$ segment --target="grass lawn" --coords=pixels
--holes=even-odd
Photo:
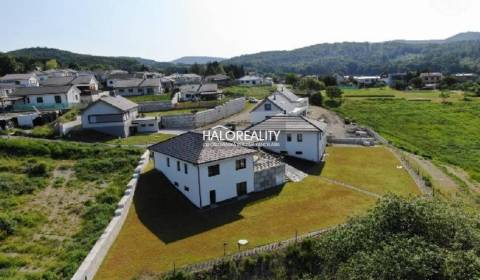
[[[257,99],[262,99],[270,95],[276,88],[275,86],[255,86],[257,87],[251,86],[253,87],[245,86],[231,86],[223,89],[224,95],[228,97],[229,96],[238,96],[253,97]]]
[[[389,150],[383,147],[370,148],[358,147],[328,147],[327,152],[326,162],[322,172],[322,176],[332,179],[344,182],[381,195],[391,192],[399,195],[406,196],[413,194],[421,194],[415,183],[406,170],[397,168],[399,161]],[[358,166],[362,166],[360,173]]]
[[[129,279],[145,271],[163,272],[172,269],[174,263],[178,266],[203,261],[223,255],[223,243],[227,242],[227,253],[237,252],[236,242],[240,239],[249,239],[248,248],[293,237],[297,229],[300,234],[344,223],[349,216],[365,213],[374,203],[377,198],[343,187],[328,183],[320,178],[321,166],[309,164],[309,176],[299,183],[288,183],[284,186],[270,191],[254,194],[247,199],[206,211],[199,211],[171,186],[159,172],[149,169],[140,178],[133,205],[123,228],[101,267],[96,279]],[[340,167],[345,164],[355,164],[347,172],[362,173],[364,166],[372,161],[377,161],[386,155],[381,148],[361,148],[373,151],[369,154],[363,153],[357,156],[351,150],[340,148],[328,148],[328,154],[341,153],[346,157],[351,155],[365,160],[343,161],[332,156],[332,162],[324,170],[334,177],[342,177],[327,172],[331,168]],[[408,180],[404,179],[405,174],[392,172],[391,176],[398,176],[403,179],[390,178],[399,182],[403,180],[413,188]],[[378,178],[370,184],[383,184],[384,180]],[[389,169],[391,164],[377,166]],[[374,156],[363,158],[367,155]],[[400,191],[406,194],[405,190]]]
[[[347,99],[356,99],[372,97],[377,97],[390,96],[394,98],[403,98],[409,100],[428,99],[434,102],[441,102],[442,100],[439,96],[441,91],[437,90],[423,90],[401,91],[393,89],[388,87],[382,88],[356,89],[343,89],[344,95]],[[447,100],[451,102],[462,101],[464,96],[462,92],[454,91],[450,91],[450,96]],[[358,98],[354,97],[358,95]]]
[[[470,174],[473,179],[480,181],[480,151],[478,143],[480,136],[480,101],[460,101],[447,104],[424,102],[411,102],[403,100],[354,100],[346,99],[344,103],[335,110],[344,116],[371,127],[398,146],[414,153],[443,162],[461,167]]]
[[[174,136],[174,135],[169,134],[157,133],[153,133],[149,134],[137,134],[126,138],[116,139],[112,139],[105,142],[105,143],[110,144],[134,145],[142,145],[153,144],[170,138]]]
[[[126,98],[134,102],[139,103],[153,101],[167,101],[171,100],[171,98],[170,94],[152,95],[154,94],[150,95],[132,96],[126,96]]]

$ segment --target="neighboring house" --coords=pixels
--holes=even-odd
[[[371,86],[375,84],[381,80],[381,77],[379,76],[354,76],[353,78],[356,83],[357,83],[359,87],[366,86]]]
[[[266,84],[263,78],[258,76],[252,75],[247,75],[242,77],[237,80],[240,85],[255,86],[262,85]]]
[[[106,81],[106,86],[111,88],[113,87],[116,80],[124,80],[133,79],[137,78],[138,79],[135,74],[131,74],[125,71],[118,70],[110,74],[107,74],[105,79]]]
[[[162,73],[154,72],[149,72],[145,71],[143,72],[135,72],[136,77],[146,79],[160,78],[164,76]]]
[[[348,80],[344,77],[346,76],[343,76],[337,73],[335,73],[332,75],[336,80],[337,85],[339,85],[344,83]]]
[[[217,100],[222,91],[218,90],[218,84],[208,83],[206,84],[202,84],[184,85],[180,87],[179,96],[179,101],[203,100]]]
[[[190,74],[181,74],[177,73],[166,77],[174,81],[175,86],[179,86],[187,84],[200,84],[202,79],[202,77],[196,74],[188,73]]]
[[[474,73],[457,73],[452,76],[459,81],[463,82],[468,81],[476,81],[478,79],[478,75]]]
[[[39,85],[39,81],[37,77],[34,73],[30,73],[26,74],[8,74],[0,78],[0,84],[12,84],[16,86],[14,87],[38,87]]]
[[[204,140],[202,133],[188,132],[149,147],[153,154],[155,168],[163,173],[170,182],[187,198],[197,207],[202,208],[226,200],[246,195],[254,191],[254,154],[258,151],[230,143],[226,146],[220,146],[226,142]]]
[[[175,84],[174,80],[166,77],[161,77],[160,80],[161,85],[164,90],[170,92],[172,91],[175,85]]]
[[[80,95],[81,91],[75,86],[68,85],[70,86],[56,86],[34,87],[27,87],[17,88],[14,93],[11,94],[12,97],[16,97],[17,99],[14,104],[14,110],[32,110],[34,107],[40,110],[63,109],[67,109],[80,103]]]
[[[264,120],[269,117],[274,116],[280,115],[297,116],[306,115],[308,108],[308,98],[301,98],[297,96],[292,92],[286,88],[282,87],[281,91],[277,91],[260,102],[250,111],[250,120],[253,125]]]
[[[149,79],[141,79],[133,78],[135,79],[119,80],[115,80],[112,87],[115,95],[128,96],[148,95],[157,94],[162,94],[163,92],[160,80],[159,78]]]
[[[14,92],[15,88],[15,86],[11,84],[0,84],[0,109],[3,109],[8,107],[12,105],[12,101],[10,99],[10,95]]]
[[[279,145],[274,145],[264,146],[264,149],[272,151],[280,154],[315,162],[320,162],[322,160],[327,142],[326,123],[310,119],[303,116],[273,116],[247,129],[250,131],[281,131],[275,142]]]
[[[421,78],[423,85],[424,88],[429,89],[435,89],[443,78],[443,74],[438,72],[429,72],[427,73],[421,73],[419,77]]]
[[[138,116],[138,105],[135,103],[121,96],[109,97],[103,97],[92,103],[83,110],[81,118],[82,118],[82,128],[95,130],[107,134],[120,137],[128,137],[131,131],[132,121]]]
[[[78,87],[82,92],[89,91],[97,91],[99,88],[99,84],[94,75],[84,75],[80,76],[53,77],[46,80],[40,81],[40,86],[59,86],[74,85]]]
[[[203,80],[207,83],[214,83],[223,86],[227,86],[231,84],[232,83],[232,79],[228,76],[223,74],[217,74],[215,75],[206,76]]]

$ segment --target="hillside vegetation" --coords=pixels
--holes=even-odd
[[[395,72],[419,70],[425,70],[447,72],[480,72],[480,33],[467,33],[440,41],[392,41],[379,43],[359,42],[329,43],[315,45],[288,51],[271,51],[239,56],[223,62],[228,63],[241,64],[248,68],[252,68],[262,72],[282,73],[293,72],[307,74],[329,74],[335,72],[346,74],[378,74],[384,72]]]
[[[0,279],[47,279],[52,280],[69,279],[74,273],[102,232],[112,217],[117,203],[121,197],[138,159],[140,151],[132,148],[113,147],[38,140],[0,139]]]

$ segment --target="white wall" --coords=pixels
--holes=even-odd
[[[209,190],[216,190],[216,201],[220,202],[237,196],[237,191],[236,184],[244,181],[247,182],[247,193],[254,192],[254,168],[253,155],[244,155],[246,156],[241,156],[203,164],[200,165],[200,183],[202,202],[202,206],[206,206],[210,204],[210,199]],[[220,174],[216,176],[208,177],[208,166],[214,165],[219,163],[220,167]],[[246,158],[246,169],[236,170],[236,160]]]
[[[66,94],[62,93],[56,94],[52,94],[32,95],[28,96],[29,103],[27,100],[26,104],[35,105],[53,105],[57,104],[55,101],[55,96],[60,96],[61,98],[61,103],[58,105],[63,104],[65,104],[69,106],[72,105],[77,104],[81,102],[80,95],[80,91],[76,88],[71,88]],[[38,103],[37,101],[37,97],[42,97],[43,99],[43,103]]]
[[[159,130],[159,119],[150,119],[146,120],[136,120],[132,123],[137,124],[137,132],[142,133],[147,133],[158,132]]]
[[[325,134],[318,132],[311,132],[281,131],[278,140],[280,146],[268,146],[264,148],[278,153],[286,150],[288,155],[294,157],[316,162],[320,161],[324,151],[326,143],[326,139]],[[297,134],[302,134],[302,142],[297,142]],[[289,143],[287,140],[287,134],[291,134],[291,140]],[[300,152],[303,154],[296,154],[296,152]]]
[[[200,207],[199,189],[198,182],[198,166],[193,165],[184,161],[180,161],[180,171],[177,170],[177,159],[154,151],[154,165],[156,169],[160,171],[166,176],[173,186],[183,193],[190,201],[198,207]],[[188,164],[187,165],[188,174],[185,174],[184,169],[184,163]],[[167,158],[170,158],[170,167],[167,166]],[[189,192],[184,189],[185,185],[189,188]],[[174,185],[176,181],[178,183],[178,187]]]
[[[282,110],[275,105],[269,101],[267,100],[253,111],[250,112],[250,120],[252,124],[255,124],[262,121],[266,119],[267,116],[271,116],[280,115],[284,114],[284,110]],[[271,110],[267,111],[263,108],[266,103],[271,104]]]
[[[85,128],[108,127],[117,126],[125,127],[130,125],[132,121],[138,114],[138,110],[133,110],[127,114],[118,109],[103,102],[98,102],[87,109],[82,113],[82,127]],[[125,114],[123,116],[124,122],[99,123],[90,123],[87,117],[91,115],[114,114],[121,114]]]

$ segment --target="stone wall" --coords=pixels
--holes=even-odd
[[[254,191],[262,191],[266,189],[274,187],[278,185],[278,183],[276,179],[278,176],[283,176],[281,177],[285,178],[285,164],[281,164],[275,166],[258,171],[255,171],[254,176]]]
[[[138,104],[138,111],[139,113],[150,112],[154,112],[158,111],[169,110],[174,108],[174,104],[170,101],[160,102],[162,101],[152,101],[148,102],[143,102]]]
[[[142,156],[133,174],[132,178],[127,185],[124,195],[118,203],[114,216],[103,233],[97,241],[72,278],[72,280],[89,280],[93,279],[115,239],[120,231],[127,216],[130,207],[132,203],[135,190],[137,185],[138,177],[140,173],[146,165],[148,163],[150,154],[148,149]]]

